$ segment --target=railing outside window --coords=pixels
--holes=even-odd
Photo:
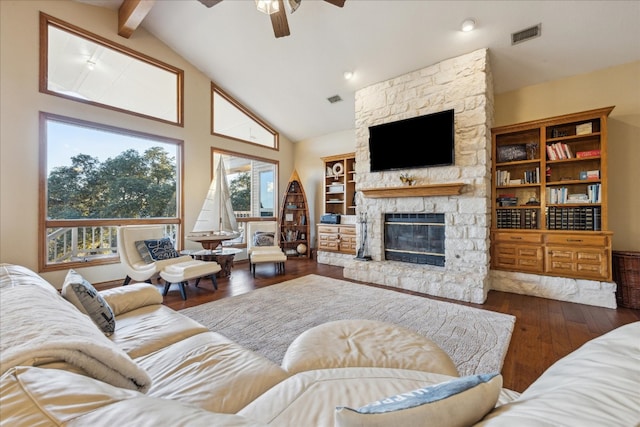
[[[53,264],[76,262],[87,262],[100,259],[116,259],[119,255],[117,251],[117,226],[82,226],[78,227],[69,227],[51,228],[47,229],[47,249],[48,263]],[[175,242],[176,232],[177,228],[175,224],[165,224],[165,235],[171,238]]]

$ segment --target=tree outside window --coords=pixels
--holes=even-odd
[[[43,113],[41,117],[42,153],[46,167],[42,173],[46,174],[46,189],[42,190],[45,216],[43,220],[45,233],[41,237],[46,253],[41,253],[41,268],[47,270],[61,265],[67,268],[72,264],[117,262],[116,226],[126,224],[143,223],[147,224],[158,223],[167,225],[167,235],[174,236],[181,221],[178,207],[179,169],[182,144],[178,141]]]

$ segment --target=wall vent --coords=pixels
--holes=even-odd
[[[342,101],[342,99],[339,95],[335,95],[328,98],[326,99],[332,104],[337,102]]]
[[[514,45],[521,43],[540,36],[541,34],[541,24],[516,32],[511,34],[511,44]]]

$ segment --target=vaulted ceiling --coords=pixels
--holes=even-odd
[[[290,36],[275,38],[269,16],[257,11],[254,0],[224,0],[209,8],[197,0],[77,0],[82,2],[120,10],[122,36],[136,37],[135,28],[141,26],[168,45],[229,93],[294,142],[355,127],[355,90],[482,48],[489,49],[496,93],[640,60],[640,1],[459,1],[347,0],[342,8],[317,0],[303,0],[294,14],[286,9]],[[541,35],[523,43],[511,45],[511,34],[541,23]],[[467,17],[476,20],[476,30],[468,33],[460,31],[460,25]],[[326,99],[337,94],[343,100],[333,104]],[[345,70],[355,74],[349,81],[344,78]]]

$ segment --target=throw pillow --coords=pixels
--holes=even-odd
[[[356,409],[345,407],[336,407],[335,420],[335,427],[353,427],[358,426],[379,427],[392,425],[411,426],[462,426],[471,425],[482,419],[496,404],[502,385],[502,378],[500,374],[494,373],[456,378],[446,382],[429,386],[408,392],[385,398]]]
[[[175,249],[173,244],[169,238],[162,238],[160,239],[150,239],[144,241],[146,247],[152,259],[156,261],[179,257],[179,253]]]
[[[88,315],[99,328],[107,335],[111,335],[115,329],[115,317],[112,309],[91,283],[86,280],[79,274],[71,269],[67,274],[62,289],[62,295],[82,312]]]
[[[140,240],[135,242],[135,246],[143,262],[147,264],[153,263],[154,261],[144,240]]]
[[[274,239],[275,237],[273,232],[262,232],[258,231],[254,233],[253,244],[255,246],[274,246]]]

